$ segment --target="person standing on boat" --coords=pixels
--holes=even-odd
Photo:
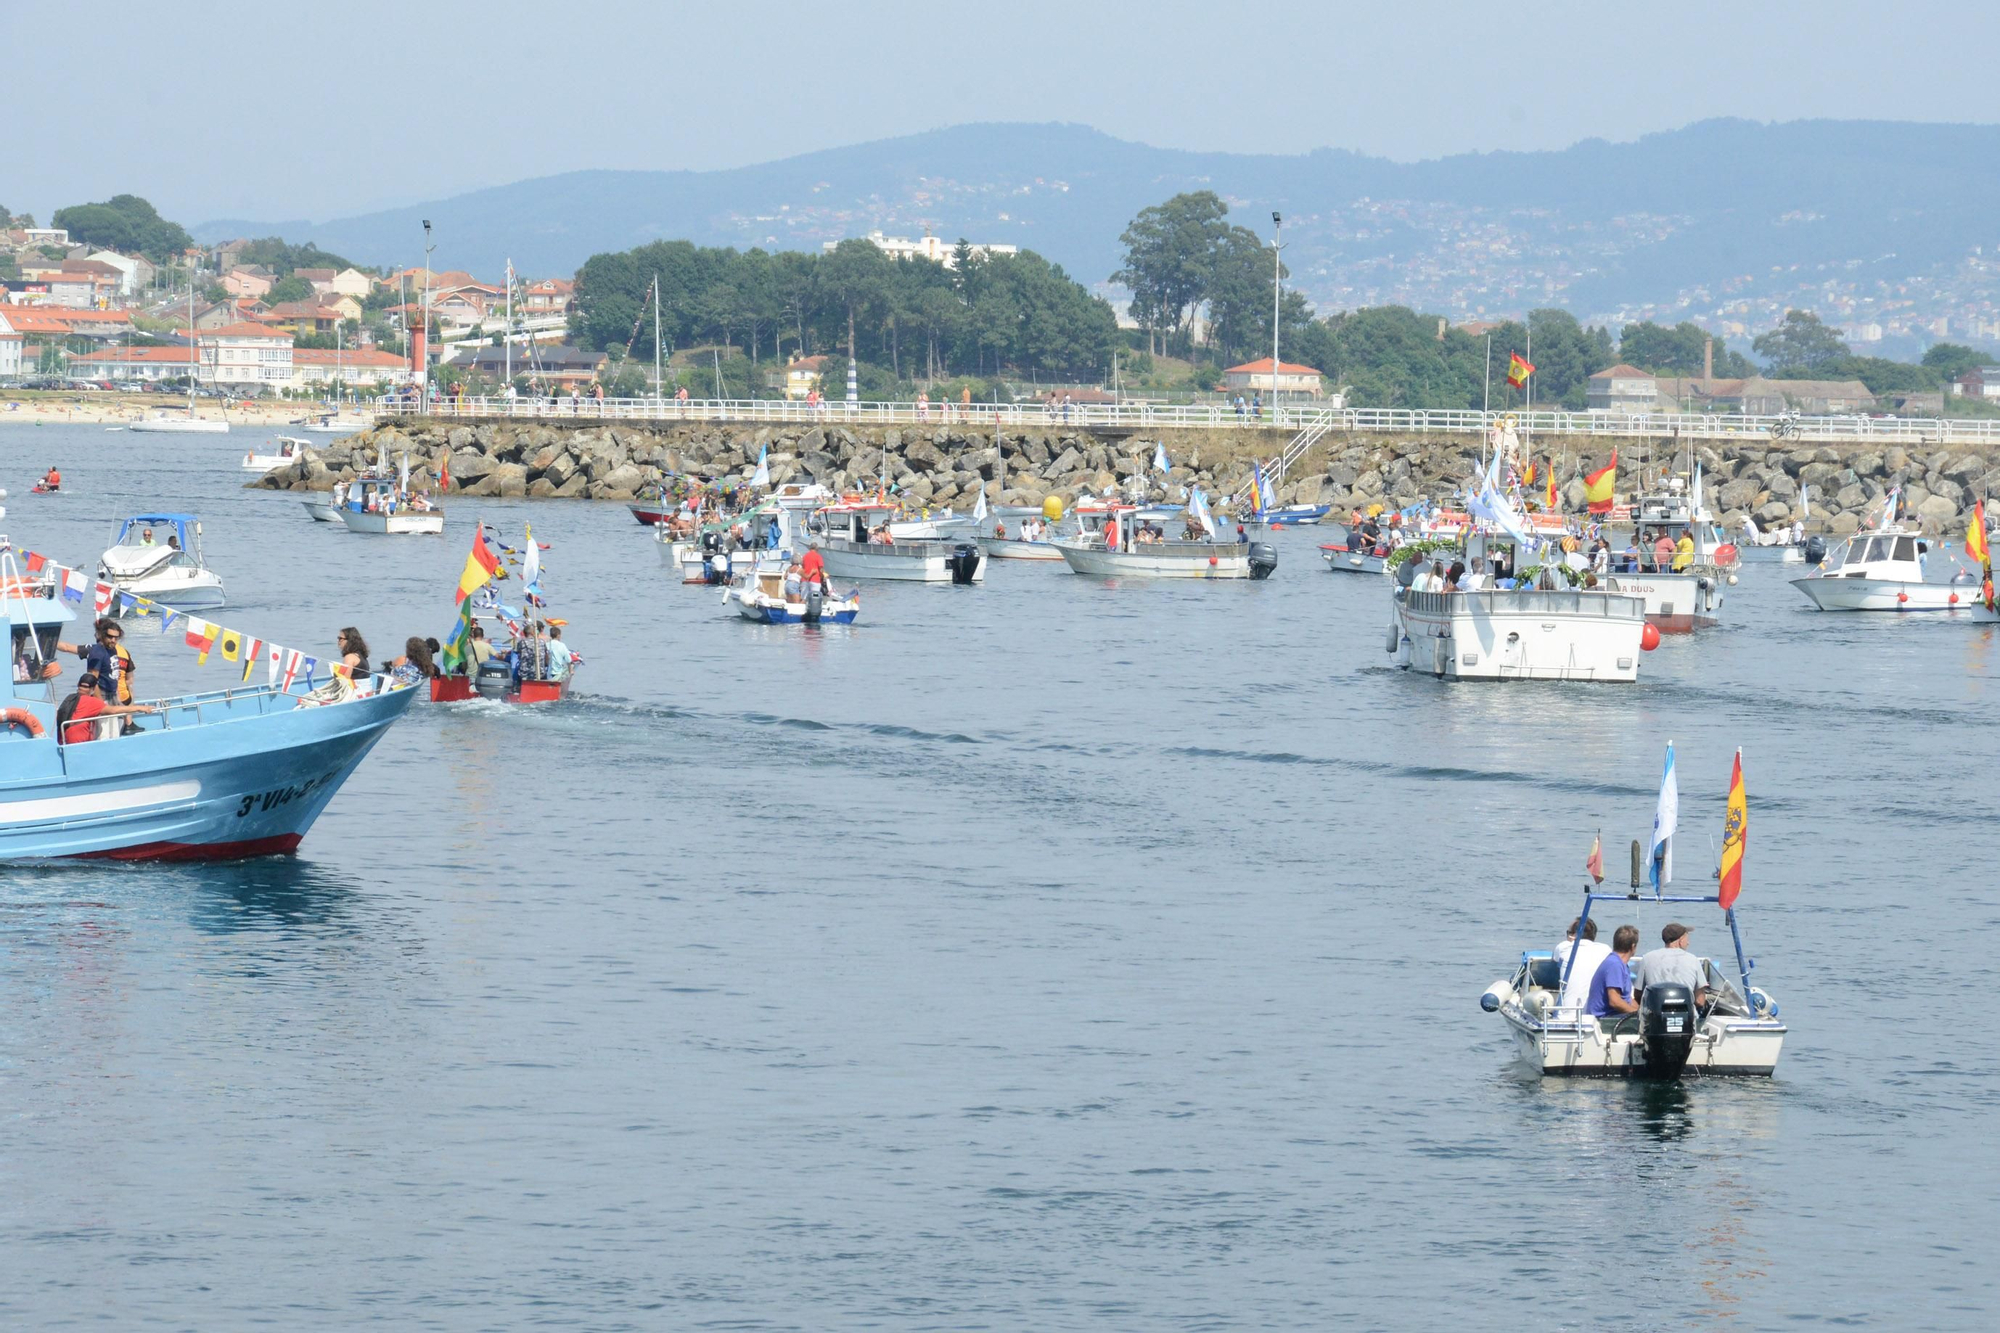
[[[1628,925],[1619,926],[1613,934],[1612,951],[1599,965],[1592,978],[1585,1007],[1586,1013],[1601,1018],[1637,1013],[1638,1007],[1632,998],[1632,975],[1629,964],[1636,949],[1638,934],[1636,926]]]
[[[817,582],[825,593],[830,595],[831,591],[822,556],[817,547],[808,547],[800,561],[800,576],[802,585],[807,585]]]
[[[130,704],[132,697],[129,678],[134,665],[129,653],[122,645],[124,629],[117,619],[107,616],[98,618],[94,625],[95,641],[87,646],[58,641],[57,652],[74,653],[86,663],[85,673],[108,700],[122,704]]]
[[[1672,570],[1676,573],[1683,573],[1692,565],[1695,554],[1695,547],[1690,534],[1684,531],[1675,547],[1675,552],[1672,562]]]
[[[1642,956],[1633,970],[1633,979],[1636,990],[1642,993],[1648,986],[1668,984],[1685,985],[1689,990],[1697,1007],[1708,999],[1702,961],[1690,951],[1691,929],[1675,921],[1664,927],[1661,935],[1663,946]]]
[[[120,716],[157,713],[158,708],[148,705],[119,705],[105,702],[102,696],[103,682],[93,671],[88,669],[79,677],[77,691],[58,705],[57,716],[63,744],[80,743],[96,739],[94,719],[105,715]]]

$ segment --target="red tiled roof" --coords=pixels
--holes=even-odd
[[[1272,358],[1266,357],[1255,361],[1228,368],[1226,373],[1235,374],[1271,374]],[[1315,368],[1298,364],[1280,362],[1279,373],[1319,375],[1323,372]]]
[[[1655,379],[1653,375],[1627,364],[1621,363],[1600,371],[1588,378],[1592,379]]]
[[[126,311],[72,310],[43,306],[0,305],[0,313],[17,332],[68,335],[80,325],[131,324],[131,315]]]
[[[339,310],[321,305],[318,301],[308,301],[282,302],[269,308],[268,315],[278,319],[323,318],[342,318]]]

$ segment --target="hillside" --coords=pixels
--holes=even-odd
[[[1022,244],[1057,260],[1084,282],[1102,282],[1119,263],[1118,235],[1136,210],[1184,189],[1216,189],[1260,232],[1274,206],[1286,215],[1287,260],[1297,283],[1322,309],[1400,301],[1461,316],[1559,303],[1588,318],[1687,317],[1769,324],[1789,301],[1812,303],[1836,323],[1919,307],[1942,314],[1992,298],[1976,247],[1995,248],[2000,181],[1977,167],[2000,152],[2000,127],[1818,121],[1774,125],[1718,119],[1620,144],[1591,139],[1558,152],[1473,154],[1404,165],[1329,148],[1298,157],[1186,152],[1129,143],[1077,125],[974,124],[716,172],[581,171],[392,210],[316,223],[222,220],[196,229],[200,240],[278,233],[376,264],[420,262],[422,217],[434,219],[441,263],[491,274],[510,256],[525,273],[569,273],[591,254],[673,236],[710,244],[799,249],[873,229]]]

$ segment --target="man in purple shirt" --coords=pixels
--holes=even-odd
[[[1586,1010],[1590,1015],[1602,1018],[1636,1013],[1638,1008],[1631,998],[1632,978],[1629,965],[1638,941],[1636,925],[1621,925],[1613,934],[1612,953],[1605,958],[1594,975],[1589,989]]]

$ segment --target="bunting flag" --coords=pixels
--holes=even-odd
[[[534,592],[539,591],[538,584],[540,569],[539,547],[533,538],[531,525],[524,524],[524,531],[526,535],[526,550],[522,568],[521,578],[524,589]]]
[[[475,539],[459,582],[456,599],[461,602],[489,581],[500,567],[500,560],[485,543],[483,524],[475,526]]]
[[[315,686],[315,673],[319,663],[317,659],[306,655],[302,660],[301,665],[307,687],[311,688]]]
[[[1555,464],[1552,459],[1548,464],[1546,480],[1545,507],[1548,511],[1553,512],[1559,508],[1559,500],[1557,488]]]
[[[267,645],[267,661],[268,665],[267,686],[275,687],[279,686],[283,664],[287,650],[276,644]]]
[[[163,613],[161,628],[161,634],[164,635],[170,632],[175,621],[182,618],[182,613],[169,610]]]
[[[247,641],[242,655],[243,669],[241,679],[247,684],[254,669],[264,657],[264,645],[262,641],[253,637]]]
[[[89,582],[81,572],[73,569],[66,571],[62,580],[61,595],[63,599],[80,604]]]
[[[39,573],[48,563],[46,558],[37,553],[28,552],[26,562],[27,573],[34,574]]]
[[[197,617],[188,617],[185,633],[185,643],[192,648],[203,648],[205,640],[211,636],[212,627]]]
[[[1601,885],[1603,881],[1603,860],[1600,834],[1593,836],[1593,843],[1586,861],[1586,870],[1593,879],[1594,883]]]
[[[1586,475],[1585,480],[1587,508],[1591,514],[1605,514],[1611,512],[1614,505],[1614,494],[1616,478],[1617,454],[1615,446],[1606,467]]]
[[[1739,747],[1735,756],[1726,807],[1724,838],[1720,858],[1718,903],[1725,910],[1730,909],[1741,891],[1742,861],[1747,841],[1747,806]]]
[[[235,630],[223,630],[219,642],[222,657],[226,661],[234,662],[239,660],[242,646],[242,636]]]
[[[1510,353],[1510,362],[1506,378],[1509,385],[1517,389],[1522,388],[1535,370],[1535,366],[1517,353]]]
[[[107,583],[97,582],[93,591],[93,603],[97,614],[101,616],[109,612],[115,598],[115,589]]]
[[[1678,800],[1673,745],[1669,740],[1651,840],[1650,868],[1649,879],[1656,893],[1672,882],[1672,840],[1677,828]]]
[[[1536,466],[1531,458],[1525,464],[1523,479],[1523,485],[1532,487],[1535,483],[1537,474]]]
[[[220,628],[212,624],[204,624],[205,632],[199,646],[197,665],[206,665],[209,655],[215,644]]]

